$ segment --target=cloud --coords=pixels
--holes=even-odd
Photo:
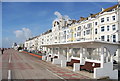
[[[67,15],[64,16],[65,20],[70,20],[70,17]]]
[[[32,37],[32,33],[30,29],[26,28],[21,28],[23,29],[14,31],[15,36],[16,34],[16,39],[12,39],[7,37],[3,37],[2,40],[2,47],[6,48],[11,47],[14,42],[18,43],[16,44],[23,43],[24,43],[25,40],[31,37]]]
[[[13,33],[15,33],[17,38],[24,38],[25,36],[24,37],[24,32],[21,30],[17,30]]]
[[[3,38],[2,39],[2,47],[5,48],[11,47],[13,42],[12,40],[9,39],[11,38],[5,37]]]
[[[61,13],[57,11],[55,11],[54,14],[55,15],[58,17],[54,20],[58,20],[62,18],[66,20],[70,20],[70,17],[67,15],[61,15]]]
[[[14,33],[16,36],[16,38],[20,39],[22,42],[31,37],[32,37],[32,33],[30,29],[28,28],[21,28],[23,29],[14,31]]]
[[[63,18],[63,17],[60,12],[56,11],[54,13],[58,18],[59,19]]]
[[[32,37],[32,33],[30,29],[26,28],[22,28],[22,29],[24,33],[25,38],[27,39],[31,37]]]

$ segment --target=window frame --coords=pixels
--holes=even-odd
[[[110,17],[107,17],[107,21],[110,21]]]
[[[113,38],[113,42],[116,42],[116,35],[113,35],[112,38]]]
[[[105,22],[104,18],[101,18],[101,23]]]
[[[111,26],[107,25],[107,31],[110,31],[110,27]]]
[[[103,25],[101,28],[101,32],[104,32],[105,31],[105,27]]]
[[[113,16],[112,17],[113,22],[115,19],[116,21],[116,16],[115,15]]]
[[[90,28],[89,30],[86,30],[86,35],[89,35],[91,32]]]
[[[95,22],[95,25],[98,25],[98,22]]]
[[[98,34],[98,31],[96,27],[95,32],[95,34]]]
[[[107,35],[107,40],[109,43],[110,39],[110,35]]]
[[[105,35],[101,36],[101,41],[105,41],[105,36],[104,36]],[[102,38],[103,37],[103,40]]]
[[[116,24],[112,25],[112,29],[113,31],[116,30],[116,25],[114,25]]]
[[[77,30],[81,30],[81,26],[80,25],[77,29]]]

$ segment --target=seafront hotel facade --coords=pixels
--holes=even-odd
[[[118,63],[118,59],[120,52],[120,19],[119,21],[120,13],[120,8],[118,4],[111,7],[105,9],[103,8],[100,10],[102,11],[95,14],[91,14],[87,17],[86,18],[82,17],[81,16],[79,20],[69,20],[62,17],[58,19],[53,21],[52,25],[52,29],[49,30],[44,33],[40,34],[40,35],[29,39],[25,41],[25,48],[28,50],[37,50],[41,51],[41,50],[45,52],[46,50],[46,55],[42,56],[42,60],[49,61],[50,61],[54,64],[59,64],[62,66],[60,67],[65,67],[69,66],[73,67],[73,71],[77,71],[86,70],[93,73],[93,78],[98,78],[106,76],[110,76],[108,77],[112,79],[117,79],[118,77],[118,70],[113,70],[113,60],[116,60]]]

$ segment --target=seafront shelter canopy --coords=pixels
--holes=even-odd
[[[72,54],[73,58],[75,56],[74,54],[76,53],[80,53],[80,57],[79,55],[75,55],[77,56],[82,60],[84,58],[85,60],[85,58],[93,60],[99,60],[100,63],[104,63],[109,61],[113,61],[113,59],[112,59],[114,55],[114,54],[118,48],[118,47],[120,44],[118,43],[114,43],[102,41],[88,40],[86,41],[78,41],[74,42],[62,43],[58,43],[47,45],[41,45],[44,47],[51,48],[63,48],[61,49],[65,48],[64,49],[66,48],[68,53],[67,54],[67,58],[68,60],[71,51],[72,49]],[[56,49],[58,50],[60,49]],[[79,50],[80,48],[80,52]]]
[[[63,52],[59,52],[62,51],[59,49],[65,50],[64,52],[66,52],[66,58],[64,62],[64,58],[61,62],[61,58],[59,59],[58,57],[58,60],[60,60],[62,68],[63,67],[65,67],[66,63],[65,61],[70,62],[72,58],[73,59],[76,60],[80,60],[80,63],[74,63],[74,67],[73,69],[74,71],[78,71],[80,67],[80,65],[86,65],[86,61],[87,62],[95,64],[99,63],[100,65],[100,67],[98,68],[94,68],[94,78],[98,78],[104,76],[109,76],[111,78],[115,78],[116,80],[117,76],[115,75],[118,75],[118,71],[113,69],[113,56],[114,56],[116,51],[118,50],[116,49],[120,49],[119,46],[120,48],[120,43],[107,42],[103,41],[88,40],[86,41],[82,41],[72,42],[62,43],[58,43],[47,45],[41,45],[44,47],[50,48],[54,49],[52,48],[58,48],[58,52],[59,57]],[[53,51],[52,53],[54,54]]]
[[[108,45],[113,46],[117,46],[117,48],[120,44],[120,43],[107,42],[103,41],[87,40],[85,41],[79,41],[73,42],[69,42],[65,43],[67,42],[63,43],[59,43],[47,44],[46,45],[44,44],[40,46],[45,47],[81,47],[92,48],[93,47],[94,48],[103,46]]]

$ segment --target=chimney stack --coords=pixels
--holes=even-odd
[[[94,14],[90,13],[90,17],[91,16]]]
[[[80,17],[80,21],[84,20],[85,18],[84,17]]]
[[[101,11],[104,11],[104,8],[101,8]]]

